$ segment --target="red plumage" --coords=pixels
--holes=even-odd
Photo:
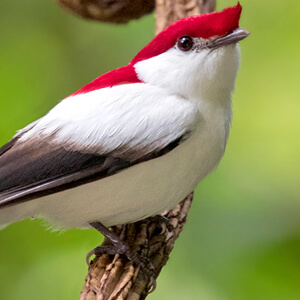
[[[208,38],[216,36],[222,36],[239,27],[239,21],[242,8],[239,2],[236,6],[227,8],[220,12],[215,12],[202,15],[193,16],[181,19],[175,22],[166,28],[159,34],[135,56],[131,62],[134,64],[139,61],[147,59],[158,55],[166,51],[175,45],[178,38],[185,35],[188,35],[192,37],[204,38]]]
[[[136,83],[141,82],[138,78],[134,69],[134,64],[138,62],[158,55],[163,53],[174,46],[178,38],[184,35],[201,38],[210,38],[216,36],[223,36],[239,27],[239,21],[242,9],[242,7],[239,2],[236,6],[227,8],[220,12],[215,12],[202,15],[193,16],[181,19],[175,22],[169,26],[160,33],[134,57],[132,61],[128,65],[111,71],[102,75],[93,81],[72,94],[71,96],[83,93],[87,93],[99,89],[127,83]]]
[[[116,69],[102,75],[80,89],[71,95],[72,96],[79,94],[91,92],[91,91],[107,87],[111,87],[116,85],[141,82],[137,77],[137,76],[132,64],[129,64],[129,65]]]

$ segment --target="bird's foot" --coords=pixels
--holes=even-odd
[[[86,259],[89,266],[90,262],[90,257],[93,255],[99,256],[103,254],[115,255],[116,254],[124,255],[143,271],[143,273],[150,279],[150,283],[149,288],[153,293],[156,287],[155,271],[154,267],[150,261],[148,261],[136,252],[131,249],[125,242],[121,240],[119,236],[110,230],[101,223],[99,222],[93,222],[89,224],[101,233],[106,238],[103,244],[90,251],[87,255]]]

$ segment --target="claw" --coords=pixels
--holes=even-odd
[[[89,267],[90,264],[90,260],[91,256],[96,254],[96,249],[97,248],[93,249],[87,253],[86,258],[86,262]]]
[[[148,292],[149,294],[155,291],[157,284],[156,280],[153,276],[152,278],[151,276],[149,286],[149,290]]]
[[[121,254],[125,255],[128,259],[132,261],[135,265],[139,267],[142,272],[150,279],[149,288],[149,293],[154,291],[156,288],[155,269],[151,262],[146,260],[136,252],[131,250],[128,245],[121,240],[119,236],[118,236],[107,228],[100,222],[94,222],[89,224],[99,231],[107,238],[110,243],[100,246],[99,246],[92,250],[87,253],[86,260],[87,264],[90,265],[90,257],[93,255],[100,255],[106,253],[110,255]],[[159,217],[160,221],[161,220],[166,218]],[[162,223],[167,223],[164,219]]]

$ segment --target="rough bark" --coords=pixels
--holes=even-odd
[[[112,256],[105,254],[94,259],[90,264],[88,274],[85,279],[85,283],[80,296],[80,300],[97,300],[128,299],[132,300],[145,299],[149,292],[150,284],[150,280],[135,266],[125,257],[118,255]],[[163,223],[159,222],[157,217],[151,218],[135,223],[112,228],[115,232],[121,236],[123,240],[130,244],[132,249],[138,253],[143,257],[150,260],[155,270],[155,276],[158,276],[162,268],[166,263],[177,239],[185,223],[187,214],[190,208],[192,202],[193,194],[191,193],[187,198],[170,211],[164,213],[163,216],[168,219],[168,226]]]
[[[143,273],[124,256],[105,254],[94,258],[90,264],[83,288],[80,295],[80,300],[106,300],[119,299],[136,300],[145,299],[149,293],[150,281]],[[193,197],[193,192],[174,208],[168,212],[161,214],[169,220],[169,227],[159,221],[156,217],[150,218],[131,224],[118,226],[111,228],[114,232],[121,236],[122,240],[129,244],[132,249],[151,262],[154,267],[156,279],[162,268],[167,262],[176,240],[181,232],[186,221],[187,215],[191,205]],[[180,18],[201,13],[206,13],[214,10],[215,6],[215,0],[156,0],[156,9],[157,33],[170,24]]]

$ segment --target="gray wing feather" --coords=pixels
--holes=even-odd
[[[110,153],[101,156],[97,155],[84,153],[77,151],[69,151],[60,146],[49,143],[34,141],[36,142],[20,142],[15,138],[1,148],[0,157],[0,209],[7,206],[15,204],[21,201],[26,201],[67,189],[112,175],[135,164],[152,159],[167,153],[176,147],[180,142],[181,138],[177,139],[162,149],[145,154],[138,160],[130,161],[131,155],[129,159],[116,157],[114,153]]]

